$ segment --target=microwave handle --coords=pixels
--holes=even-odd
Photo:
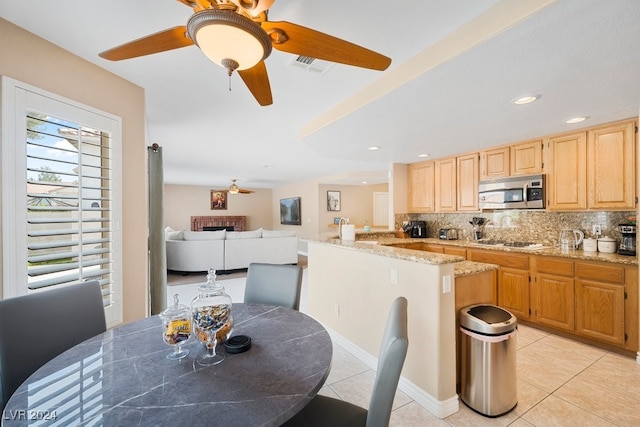
[[[524,202],[528,202],[527,197],[527,195],[528,183],[524,183],[523,188],[523,200]]]

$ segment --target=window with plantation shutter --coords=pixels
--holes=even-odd
[[[5,96],[8,83],[3,77],[3,110],[12,109],[10,120],[3,113],[3,126],[12,121],[12,130],[9,135],[3,134],[3,235],[16,240],[9,254],[3,237],[3,289],[5,297],[93,280],[98,280],[102,287],[108,324],[120,323],[121,317],[120,299],[121,243],[119,228],[120,206],[119,196],[120,168],[120,119],[34,89],[11,80],[14,99],[9,99]],[[5,177],[4,170],[7,154],[13,154],[12,177]]]

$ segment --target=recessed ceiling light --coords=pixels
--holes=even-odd
[[[430,154],[419,154],[418,157],[421,158],[426,158],[430,156]]]
[[[569,124],[573,124],[582,122],[588,119],[588,117],[586,116],[583,116],[579,117],[574,117],[566,120],[565,123]]]
[[[366,181],[362,181],[362,184],[366,184],[369,182]]]
[[[378,146],[372,146],[367,149],[370,151],[376,151],[380,149],[380,147]]]
[[[526,95],[528,96],[523,96],[512,100],[512,102],[518,105],[522,105],[530,103],[535,101],[541,97],[541,95]]]

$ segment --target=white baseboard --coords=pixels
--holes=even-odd
[[[420,405],[435,416],[442,419],[459,411],[459,400],[457,395],[444,401],[440,401],[404,377],[400,377],[398,388],[405,393]],[[327,330],[334,341],[375,371],[377,367],[377,358],[373,356],[333,330],[325,325],[323,325]]]

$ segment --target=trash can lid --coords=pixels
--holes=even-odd
[[[508,311],[493,305],[479,304],[463,308],[460,313],[460,325],[464,328],[474,332],[489,335],[499,335],[511,332],[516,328],[517,322],[517,318]]]

